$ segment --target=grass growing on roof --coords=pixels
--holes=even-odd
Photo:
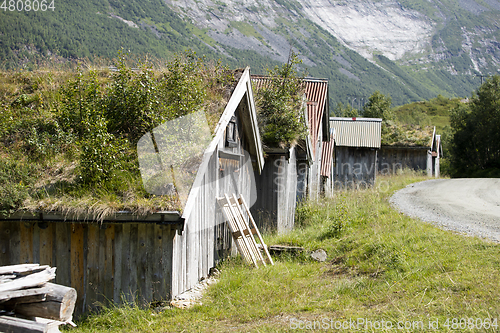
[[[173,58],[170,62],[158,66],[146,61],[134,62],[122,53],[115,62],[116,70],[104,69],[70,69],[58,71],[42,69],[30,72],[0,72],[0,179],[2,183],[0,190],[0,213],[7,215],[19,210],[38,211],[57,211],[75,216],[89,215],[101,220],[118,211],[128,210],[135,214],[143,215],[161,210],[181,210],[178,200],[172,197],[149,195],[143,188],[137,157],[136,145],[141,136],[166,121],[200,110],[205,110],[210,128],[214,129],[227,102],[228,95],[235,83],[233,73],[219,63],[206,62],[190,51]]]
[[[309,251],[321,248],[328,252],[328,260],[323,263],[316,262],[306,256],[275,258],[275,265],[256,269],[246,266],[239,257],[226,260],[220,267],[221,274],[218,283],[210,287],[202,300],[202,305],[186,310],[162,308],[158,309],[141,309],[131,306],[109,308],[82,321],[74,332],[276,332],[295,332],[293,325],[298,321],[345,321],[363,318],[373,321],[391,321],[395,328],[398,323],[415,322],[417,327],[400,330],[406,332],[425,332],[430,320],[439,319],[439,332],[451,331],[445,325],[447,318],[463,318],[497,319],[497,327],[486,331],[497,331],[500,311],[498,286],[500,282],[500,245],[479,239],[441,230],[429,224],[401,215],[389,205],[388,199],[392,193],[410,183],[428,179],[419,173],[409,172],[402,175],[378,177],[376,187],[372,190],[339,192],[334,198],[306,204],[299,208],[299,226],[289,234],[265,236],[268,245],[279,244],[301,245]],[[359,331],[372,331],[361,326]],[[421,321],[425,329],[418,326]]]
[[[259,89],[257,89],[255,95],[257,111],[257,117],[259,125],[261,138],[265,146],[272,147],[284,147],[289,146],[306,137],[307,131],[304,114],[303,104],[304,84],[297,72],[297,66],[301,61],[296,54],[292,52],[287,63],[268,71],[269,76]]]

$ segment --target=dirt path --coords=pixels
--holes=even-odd
[[[489,239],[500,243],[500,179],[439,179],[425,181],[409,185],[405,188],[397,192],[391,197],[390,201],[397,209],[403,213],[437,225],[443,228]]]

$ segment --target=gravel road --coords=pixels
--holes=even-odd
[[[401,212],[405,214],[439,226],[444,229],[451,230],[500,242],[500,179],[437,179],[411,184],[395,193],[389,201]]]

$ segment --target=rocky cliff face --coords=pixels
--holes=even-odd
[[[306,1],[300,0],[305,15],[314,22],[323,27],[330,33],[368,59],[372,59],[374,53],[379,53],[392,60],[402,59],[404,55],[417,53],[424,49],[430,44],[435,24],[429,19],[415,10],[408,10],[395,1],[385,1],[375,2],[358,0],[342,2],[334,2],[327,0]]]
[[[457,51],[469,58],[469,72],[491,71],[493,67],[500,64],[497,39],[498,27],[495,23],[500,7],[500,2],[496,0],[476,1],[472,0],[448,1],[431,0],[427,1],[399,2],[391,0],[374,1],[358,0],[337,1],[327,0],[283,0],[279,1],[261,0],[257,1],[241,0],[166,0],[168,5],[200,28],[207,29],[207,34],[220,45],[222,51],[225,46],[252,50],[276,60],[284,61],[290,49],[291,38],[297,43],[311,36],[305,29],[296,31],[290,36],[290,27],[304,27],[304,19],[312,22],[335,37],[345,45],[372,61],[374,55],[382,55],[393,61],[398,61],[402,64],[425,64],[437,62],[451,57]],[[313,56],[305,57],[306,64],[313,65],[316,61]],[[450,44],[458,44],[462,50],[450,50]],[[451,64],[448,68],[450,73],[460,71]]]
[[[169,7],[197,27],[196,35],[214,50],[234,59],[254,51],[269,59],[286,62],[291,49],[299,53],[310,75],[329,78],[333,104],[339,101],[352,104],[366,100],[375,89],[392,96],[395,105],[435,97],[438,93],[447,96],[467,96],[480,85],[481,76],[497,74],[500,66],[500,0],[339,0],[164,0]]]

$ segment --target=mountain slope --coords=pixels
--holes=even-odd
[[[0,60],[4,67],[13,67],[36,60],[100,56],[108,58],[115,57],[120,48],[137,55],[149,54],[159,58],[168,58],[173,53],[189,48],[210,58],[219,59],[231,66],[251,66],[254,73],[264,73],[266,68],[286,61],[292,48],[299,53],[303,61],[303,69],[312,76],[323,77],[330,79],[331,103],[344,102],[359,108],[375,90],[391,95],[395,105],[435,97],[438,93],[447,96],[466,96],[480,84],[479,75],[496,74],[500,60],[498,19],[500,2],[496,0],[388,1],[353,0],[338,2],[323,0],[258,0],[152,0],[147,2],[106,0],[108,1],[56,2],[56,11],[38,12],[14,12],[0,10]]]

